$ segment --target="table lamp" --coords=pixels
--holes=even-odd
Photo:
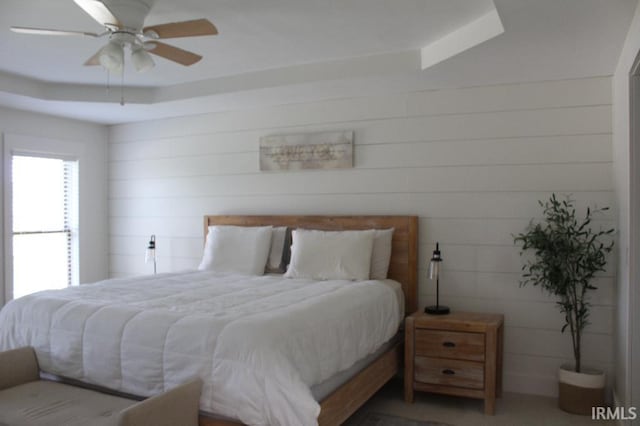
[[[449,314],[450,310],[448,307],[439,305],[439,283],[440,265],[442,261],[441,253],[439,249],[439,244],[437,241],[436,247],[429,264],[428,275],[431,280],[436,279],[436,305],[428,306],[424,309],[427,314],[438,315],[442,315]]]
[[[156,274],[156,264],[157,266],[156,259],[156,239],[155,235],[151,235],[150,240],[147,247],[145,257],[145,263],[147,263],[151,261],[153,261],[154,269],[154,274]]]

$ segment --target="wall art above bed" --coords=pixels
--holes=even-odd
[[[327,132],[300,134],[274,135],[265,136],[260,138],[260,171],[289,170],[353,168],[353,145],[354,131],[336,131],[334,132]]]

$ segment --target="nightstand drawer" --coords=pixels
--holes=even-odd
[[[459,387],[473,389],[484,389],[484,364],[475,362],[443,359],[416,356],[415,360],[414,369],[414,377],[417,382]]]
[[[473,333],[446,331],[423,329],[415,329],[415,354],[421,356],[441,358],[457,359],[482,362],[485,358],[485,335],[481,333]]]

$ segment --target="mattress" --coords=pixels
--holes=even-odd
[[[314,385],[310,388],[316,401],[322,401],[336,390],[346,383],[364,369],[370,365],[386,352],[393,347],[404,341],[404,334],[401,330],[396,335],[386,342],[381,345],[376,351],[359,360],[348,369],[340,371],[324,381]]]
[[[392,281],[316,281],[301,279],[286,279],[281,276],[242,276],[199,271],[113,280],[61,290],[46,291],[12,301],[0,311],[0,350],[30,345],[35,348],[42,369],[46,372],[119,391],[144,396],[156,394],[195,377],[205,381],[199,408],[252,425],[316,425],[319,406],[310,389],[373,353],[396,333],[403,315],[400,285]]]

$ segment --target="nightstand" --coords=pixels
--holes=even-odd
[[[429,315],[419,311],[406,318],[405,329],[405,361],[404,384],[405,401],[413,403],[414,391],[422,391],[483,399],[485,414],[493,415],[495,410],[495,398],[501,396],[502,384],[503,320],[504,315],[460,312],[453,312],[447,315]]]

